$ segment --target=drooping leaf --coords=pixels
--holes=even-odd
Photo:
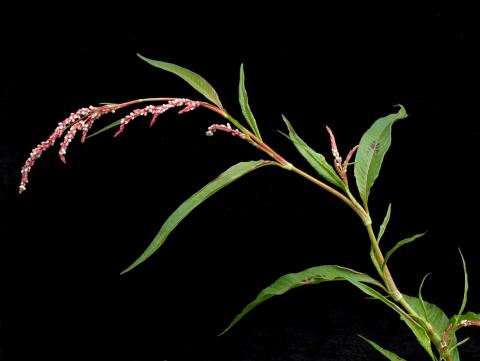
[[[310,268],[301,272],[288,274],[281,277],[272,284],[260,292],[255,299],[244,308],[241,313],[236,316],[230,324],[221,334],[224,334],[254,308],[265,301],[274,296],[281,295],[292,289],[305,285],[317,284],[329,281],[348,281],[359,284],[370,283],[379,287],[383,287],[379,282],[367,275],[350,269],[334,265],[324,265]]]
[[[383,348],[374,342],[361,335],[358,335],[367,342],[384,356],[391,361],[407,361],[394,353]]]
[[[252,112],[248,101],[248,97],[247,92],[245,86],[245,77],[244,73],[243,64],[241,64],[240,70],[239,93],[239,100],[242,112],[246,120],[254,134],[261,140],[261,137],[256,120]]]
[[[391,129],[394,122],[408,116],[403,106],[399,105],[400,109],[398,112],[379,119],[367,130],[360,140],[359,147],[356,154],[354,172],[359,193],[365,206],[368,202],[370,190],[379,174],[384,157],[391,144]]]
[[[277,165],[274,161],[259,160],[257,161],[241,162],[231,167],[190,197],[177,208],[167,219],[153,240],[141,256],[137,259],[126,269],[121,274],[131,270],[140,264],[153,254],[165,241],[169,235],[184,218],[199,205],[221,189],[248,173],[252,171],[267,165]]]
[[[422,232],[424,233],[417,234],[411,237],[404,239],[400,241],[391,249],[386,254],[384,263],[382,266],[382,270],[384,267],[387,263],[389,259],[396,250],[405,245],[412,242],[426,234],[426,232]]]
[[[330,183],[342,189],[345,189],[345,186],[342,180],[331,165],[326,161],[325,157],[321,154],[316,152],[309,146],[299,137],[286,117],[282,115],[282,117],[288,128],[289,134],[289,138],[303,157],[304,157],[317,172],[320,176]]]
[[[380,226],[377,238],[377,242],[381,242],[380,241],[388,225],[390,219],[391,213],[391,203],[390,203],[387,210],[386,214],[382,223]]]
[[[219,107],[223,109],[223,107],[216,91],[203,77],[196,73],[185,68],[171,63],[150,59],[143,56],[139,54],[136,55],[149,64],[153,66],[172,73],[178,76],[184,80],[200,93],[213,103]]]

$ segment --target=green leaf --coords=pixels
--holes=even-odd
[[[256,161],[242,162],[232,166],[185,201],[169,216],[153,240],[141,256],[137,259],[127,268],[121,274],[128,272],[143,262],[153,254],[165,241],[169,235],[186,216],[199,205],[221,189],[248,173],[252,171],[267,165],[276,165],[277,163],[271,161],[261,160]]]
[[[289,134],[289,138],[301,154],[310,164],[317,172],[323,178],[330,183],[342,189],[345,189],[345,185],[332,166],[328,163],[323,155],[316,152],[311,148],[297,135],[292,126],[285,116],[281,115],[288,128]]]
[[[245,77],[244,73],[243,64],[241,64],[240,70],[239,93],[239,100],[241,108],[243,115],[250,127],[254,134],[260,139],[262,139],[258,128],[256,120],[252,112],[248,101],[248,97],[247,92],[245,86]]]
[[[428,321],[437,335],[441,337],[444,333],[448,326],[449,320],[445,313],[437,306],[431,303],[421,300],[418,298],[406,295],[402,295],[408,303],[414,310],[418,315],[425,315],[425,317]],[[451,346],[455,345],[457,342],[456,336],[453,333],[450,337],[449,344]],[[459,357],[458,350],[454,349],[451,354],[453,360],[458,361]]]
[[[219,107],[223,109],[223,107],[217,93],[213,87],[202,77],[198,74],[187,69],[171,63],[165,62],[160,61],[147,58],[139,54],[136,55],[149,64],[153,66],[172,73],[178,76],[184,80],[200,93],[213,103]]]
[[[391,361],[407,361],[394,353],[383,348],[374,342],[360,335],[358,336],[360,337],[370,344],[370,345],[378,351],[384,356]]]
[[[378,234],[377,238],[377,242],[379,243],[386,229],[390,219],[391,211],[391,202],[388,207],[387,212],[381,225],[380,225]],[[372,262],[379,273],[380,274],[382,273],[381,266],[382,265],[379,265],[375,255],[375,252],[372,245],[370,248],[370,257],[372,261]]]
[[[116,127],[120,125],[123,118],[122,118],[118,120],[117,120],[95,132],[94,133],[87,136],[87,139],[94,136],[98,135],[112,128]]]
[[[382,223],[379,229],[378,235],[377,238],[377,242],[381,242],[380,241],[386,229],[390,219],[391,213],[391,203],[390,203],[387,210],[386,214]]]
[[[424,316],[427,321],[428,322],[429,322],[427,310],[422,296],[422,291],[424,283],[426,279],[430,274],[429,273],[425,275],[421,282],[418,293],[418,299],[419,299],[422,306]]]
[[[391,142],[391,129],[394,122],[408,116],[403,106],[399,105],[400,109],[398,112],[379,119],[365,132],[360,141],[356,155],[354,172],[359,193],[364,205],[368,204],[370,190],[379,174],[384,157],[390,146]]]
[[[261,291],[254,300],[247,305],[233,320],[229,325],[221,334],[224,334],[254,308],[265,301],[274,296],[281,295],[292,289],[305,285],[310,285],[330,281],[347,281],[360,284],[366,283],[370,283],[380,287],[383,287],[379,282],[367,275],[350,269],[334,265],[325,265],[310,268],[301,272],[288,274],[281,277],[268,287]]]
[[[385,257],[385,260],[382,266],[382,270],[387,263],[389,259],[396,250],[405,245],[412,242],[426,234],[426,232],[422,232],[424,233],[417,234],[413,236],[400,241],[391,249],[388,251]]]
[[[459,248],[459,252],[462,260],[464,275],[464,291],[462,303],[458,315],[462,315],[464,311],[467,301],[468,287],[469,289],[468,280],[468,276],[467,272],[466,263],[462,253],[460,249]],[[458,320],[455,324],[456,325],[458,324]]]
[[[438,335],[442,335],[446,328],[448,327],[449,321],[448,317],[445,314],[439,307],[431,303],[424,301],[422,306],[422,301],[418,298],[413,296],[403,295],[403,296],[411,307],[415,310],[416,313],[420,315],[424,314],[426,319],[427,319],[437,333]],[[423,309],[425,305],[425,310]]]

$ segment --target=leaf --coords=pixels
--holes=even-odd
[[[377,238],[377,242],[379,243],[385,231],[390,219],[391,211],[391,202],[388,207],[387,212],[381,225],[380,225],[378,234]],[[379,265],[375,255],[375,252],[372,245],[370,248],[370,257],[375,267],[380,274],[382,273],[380,265]]]
[[[424,301],[422,295],[422,291],[424,283],[426,279],[430,274],[429,273],[425,275],[421,282],[418,293],[418,299],[419,299],[422,306],[423,312],[423,314],[428,322],[429,322],[428,315]]]
[[[462,303],[458,315],[462,315],[464,311],[467,301],[468,287],[469,289],[468,280],[468,276],[466,267],[466,263],[462,253],[460,249],[459,248],[459,252],[462,260],[464,275],[464,291]],[[459,324],[456,320],[455,325]]]
[[[429,302],[423,301],[423,306],[420,299],[416,297],[405,295],[403,296],[416,313],[420,315],[425,314],[426,319],[427,319],[437,333],[438,335],[442,335],[448,326],[449,322],[448,318],[442,310],[437,306]]]
[[[384,262],[382,266],[382,270],[387,263],[389,259],[396,250],[405,245],[412,242],[426,234],[426,232],[422,232],[424,233],[420,233],[413,236],[400,241],[391,249],[386,254]]]
[[[246,120],[254,134],[261,140],[262,139],[254,116],[249,105],[247,92],[245,86],[245,77],[244,73],[243,64],[241,64],[240,70],[239,93],[239,100],[242,112]]]
[[[368,295],[374,298],[379,300],[399,314],[401,318],[406,324],[410,329],[416,337],[419,343],[427,352],[432,359],[433,360],[437,360],[436,359],[431,347],[431,342],[429,337],[423,326],[420,325],[418,321],[414,319],[407,313],[395,303],[389,300],[389,299],[370,287],[364,284],[351,282],[361,290]]]
[[[380,287],[383,287],[379,282],[367,275],[350,269],[334,265],[325,265],[310,268],[301,272],[288,274],[281,277],[272,284],[260,292],[255,299],[244,308],[241,313],[237,315],[229,325],[220,335],[224,334],[254,308],[265,301],[274,296],[281,295],[292,289],[305,285],[317,284],[329,281],[347,281],[359,283],[370,283]]]
[[[370,344],[370,345],[378,351],[384,356],[391,361],[407,361],[394,353],[383,348],[374,342],[366,338],[361,335],[358,336],[360,337]]]
[[[323,178],[330,183],[342,189],[345,189],[345,185],[332,166],[328,163],[323,155],[316,152],[311,148],[297,135],[292,126],[285,116],[281,115],[288,128],[289,134],[289,138],[301,154],[310,164],[317,172]]]
[[[437,306],[433,304],[412,296],[404,295],[403,296],[408,303],[418,315],[424,314],[426,318],[430,324],[437,335],[442,336],[447,328],[449,323],[449,320],[445,313]],[[453,361],[458,361],[459,359],[458,350],[454,349],[451,354]],[[449,345],[455,345],[457,342],[456,336],[453,333],[450,337]]]
[[[378,235],[377,238],[377,242],[381,242],[380,241],[386,229],[390,219],[391,213],[391,202],[388,207],[387,212],[381,225],[379,229]]]
[[[354,172],[359,193],[364,205],[368,204],[370,190],[379,174],[384,157],[390,146],[391,142],[391,129],[394,122],[400,119],[408,117],[403,105],[399,105],[400,109],[398,112],[379,119],[365,132],[360,141],[358,150],[356,154]]]
[[[110,129],[120,125],[123,118],[117,120],[95,132],[94,133],[87,136],[87,139],[91,137],[95,136],[104,132]]]
[[[200,93],[213,103],[219,107],[223,109],[223,107],[216,91],[203,77],[198,74],[187,69],[171,63],[150,59],[145,57],[138,53],[137,56],[149,64],[153,66],[172,73],[178,76],[184,80]]]
[[[258,160],[259,161],[242,162],[232,166],[185,201],[169,216],[153,240],[141,256],[132,263],[128,268],[121,272],[121,275],[131,270],[143,262],[153,254],[165,241],[169,235],[175,228],[190,212],[207,199],[218,191],[244,175],[252,171],[267,165],[277,165],[274,161]]]

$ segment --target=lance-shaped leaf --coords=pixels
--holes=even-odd
[[[389,259],[393,254],[393,253],[401,247],[412,242],[426,234],[426,232],[422,232],[424,233],[417,234],[411,237],[402,240],[397,243],[393,248],[388,251],[385,257],[385,260],[382,266],[382,270],[387,263]]]
[[[98,130],[92,134],[88,135],[87,138],[87,139],[94,136],[98,135],[112,128],[116,127],[120,125],[123,118],[121,118]]]
[[[460,309],[458,313],[458,315],[462,315],[464,311],[467,301],[468,290],[469,286],[468,281],[468,276],[465,259],[464,258],[462,253],[459,248],[460,257],[461,256],[464,274],[464,290],[462,303]],[[457,325],[458,321],[454,323]]]
[[[367,342],[374,348],[382,354],[383,356],[391,361],[407,361],[394,353],[383,348],[374,342],[370,340],[363,336],[359,335],[359,337],[360,337]]]
[[[153,240],[141,256],[137,259],[126,269],[121,274],[131,270],[143,262],[153,254],[165,241],[169,235],[183,219],[195,209],[195,208],[221,189],[248,173],[254,170],[267,165],[277,165],[274,161],[259,160],[257,161],[241,162],[231,167],[221,174],[214,180],[209,183],[181,204],[167,219]]]
[[[399,105],[400,109],[398,112],[379,119],[372,125],[362,137],[356,154],[354,172],[360,196],[365,205],[368,203],[370,190],[379,174],[384,157],[391,144],[391,129],[394,122],[408,116],[403,106]]]
[[[391,203],[390,203],[387,210],[386,214],[382,223],[379,228],[379,230],[377,238],[377,242],[380,242],[381,238],[382,238],[385,231],[388,225],[390,219],[391,213]]]
[[[320,176],[330,183],[342,189],[345,189],[345,186],[342,180],[331,165],[326,161],[325,157],[321,154],[316,152],[309,146],[299,137],[286,117],[282,115],[282,117],[287,126],[289,133],[288,137],[292,142],[300,153],[310,164],[317,172]]]
[[[200,75],[190,70],[174,64],[166,62],[150,59],[143,56],[139,54],[137,56],[149,64],[153,66],[172,73],[178,76],[184,80],[200,93],[213,103],[219,107],[223,109],[223,107],[217,93],[213,87]]]
[[[245,307],[241,313],[236,316],[230,324],[221,334],[224,334],[254,308],[265,301],[274,296],[281,295],[292,289],[305,285],[310,285],[330,281],[348,281],[359,284],[370,283],[379,287],[383,287],[379,282],[367,275],[350,269],[334,265],[325,265],[310,268],[301,272],[288,274],[281,277],[268,287],[261,291],[255,299]]]
[[[379,243],[388,225],[390,219],[391,211],[391,204],[389,204],[386,214],[382,223],[379,228],[379,231],[377,237],[377,242]],[[372,262],[379,273],[381,273],[381,265],[378,264],[373,247],[372,245],[370,248],[370,257],[372,261]]]
[[[245,86],[245,77],[244,73],[243,64],[241,64],[240,70],[239,93],[239,100],[243,116],[246,120],[254,134],[261,140],[261,136],[257,124],[256,120],[252,112],[248,101],[248,97],[247,92]]]

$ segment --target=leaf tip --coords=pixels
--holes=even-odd
[[[397,115],[398,119],[402,119],[408,117],[408,113],[406,111],[405,107],[401,104],[396,104],[395,107],[399,107],[400,108],[397,113]]]

